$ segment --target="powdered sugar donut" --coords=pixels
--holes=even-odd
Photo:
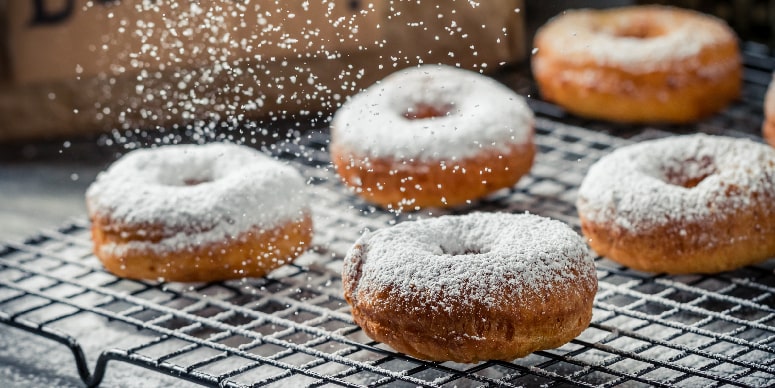
[[[331,125],[332,132],[331,149],[333,163],[344,182],[367,200],[385,206],[399,207],[454,206],[515,184],[531,167],[535,151],[533,140],[533,115],[522,97],[495,81],[476,73],[447,66],[427,65],[397,72],[353,97],[337,111]]]
[[[183,145],[138,150],[127,154],[98,176],[86,192],[87,208],[91,220],[95,254],[110,272],[122,277],[146,279],[162,278],[171,281],[206,281],[262,276],[283,264],[290,262],[307,248],[311,239],[311,219],[304,195],[305,182],[297,171],[248,147],[225,144]]]
[[[775,199],[775,149],[747,140],[701,135],[691,135],[644,142],[618,149],[592,166],[580,187],[577,204],[583,231],[595,251],[627,266],[644,271],[673,273],[713,273],[732,269],[761,261],[775,255],[775,208],[771,205]]]
[[[593,299],[597,289],[595,266],[583,238],[562,222],[528,214],[505,214],[472,213],[464,216],[449,216],[403,223],[362,236],[345,257],[343,272],[344,297],[351,306],[355,322],[373,339],[386,343],[398,351],[423,359],[472,363],[488,359],[511,360],[538,350],[560,346],[580,334],[591,321]]]
[[[742,71],[741,60],[734,32],[721,20],[689,10],[659,6],[634,6],[607,10],[572,10],[554,18],[537,32],[534,43],[536,51],[532,59],[533,72],[543,97],[578,115],[623,122],[690,122],[719,111],[740,94]]]
[[[763,135],[766,141],[775,148],[775,74],[773,74],[773,79],[770,84],[767,91],[764,102],[764,108],[765,120],[763,124]]]

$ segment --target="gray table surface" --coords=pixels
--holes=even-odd
[[[103,166],[79,162],[71,162],[36,161],[32,162],[9,162],[0,164],[0,221],[0,240],[22,240],[43,228],[55,227],[74,217],[85,217],[84,192]]]

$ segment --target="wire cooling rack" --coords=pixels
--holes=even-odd
[[[609,134],[619,130],[627,137],[632,128],[585,121],[565,114],[552,105],[533,99],[530,103],[539,114],[536,139],[540,152],[532,171],[515,188],[502,190],[482,201],[451,210],[417,213],[386,213],[352,196],[338,181],[328,163],[326,132],[307,132],[301,141],[272,150],[279,156],[293,160],[310,182],[316,234],[311,251],[265,278],[202,284],[187,284],[129,281],[107,274],[92,254],[88,222],[76,222],[58,230],[46,231],[22,243],[0,244],[0,322],[61,343],[71,350],[80,377],[89,386],[100,384],[110,361],[128,363],[193,382],[214,386],[461,386],[579,386],[598,387],[629,386],[772,386],[775,380],[775,260],[718,275],[675,276],[651,275],[627,269],[605,259],[597,258],[599,285],[591,326],[569,344],[509,362],[491,361],[473,364],[427,362],[407,357],[369,339],[354,323],[342,295],[340,271],[343,255],[364,229],[375,229],[416,218],[473,211],[529,212],[560,219],[579,229],[574,203],[578,186],[589,166],[612,149],[632,141]],[[697,125],[706,132],[755,137],[761,122],[761,100],[774,64],[756,45],[746,47],[746,86],[743,100],[720,115]],[[650,137],[686,130],[682,127],[640,127],[637,136]],[[592,131],[586,128],[603,125],[600,131]]]

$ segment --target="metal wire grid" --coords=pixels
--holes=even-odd
[[[599,260],[600,291],[596,299],[593,324],[577,339],[558,349],[539,352],[511,363],[489,362],[473,365],[422,362],[395,353],[365,337],[353,323],[341,295],[339,271],[343,254],[364,228],[376,228],[417,215],[407,214],[396,216],[373,209],[348,195],[312,145],[304,153],[312,155],[315,167],[301,167],[313,185],[316,237],[313,251],[269,278],[201,285],[159,284],[122,280],[105,273],[91,254],[87,223],[77,223],[58,231],[48,231],[22,245],[7,244],[0,253],[0,321],[63,342],[75,353],[80,374],[86,383],[99,383],[109,359],[127,362],[210,385],[242,386],[274,384],[292,386],[334,384],[348,386],[388,384],[430,386],[572,384],[588,386],[641,385],[698,385],[763,386],[775,381],[775,278],[770,267],[754,267],[713,277],[653,277],[624,269],[605,260]],[[539,118],[537,140],[542,153],[531,174],[513,190],[503,190],[484,202],[451,212],[475,210],[530,211],[577,224],[573,202],[575,189],[590,163],[624,140]],[[104,322],[125,335],[122,349],[103,350],[91,375],[79,343],[90,338],[72,338],[62,328],[84,320]]]
[[[273,151],[295,160],[311,183],[316,235],[311,252],[266,278],[196,285],[168,284],[123,280],[106,273],[92,255],[87,223],[80,220],[60,230],[45,231],[24,243],[0,245],[0,322],[63,343],[72,351],[79,374],[88,385],[99,384],[110,360],[125,362],[206,385],[237,386],[357,386],[366,385],[413,386],[660,386],[771,386],[775,381],[775,278],[773,261],[714,276],[655,276],[632,271],[604,259],[597,260],[600,289],[596,297],[592,325],[576,339],[557,349],[542,351],[512,362],[489,361],[474,365],[424,362],[399,354],[367,338],[353,322],[341,294],[341,258],[364,228],[373,229],[430,214],[390,214],[374,208],[349,194],[328,168],[325,133],[311,132],[300,142]],[[534,108],[548,118],[537,119],[539,157],[532,171],[513,190],[502,190],[482,202],[432,215],[473,211],[527,211],[564,220],[579,229],[573,203],[578,185],[590,164],[627,140],[557,122],[578,120],[534,100]],[[761,107],[746,100],[704,124],[712,129],[738,117],[749,121],[751,111],[761,120]],[[745,93],[760,105],[763,92],[763,69],[749,66]]]

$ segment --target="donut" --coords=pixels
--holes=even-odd
[[[394,73],[345,102],[332,118],[330,148],[333,164],[344,183],[368,201],[389,208],[453,207],[484,196],[499,189],[513,186],[531,167],[535,153],[532,111],[527,106],[523,98],[496,81],[474,72],[443,65],[424,65]]]
[[[363,235],[347,253],[343,268],[344,297],[350,306],[354,320],[370,338],[387,344],[397,351],[425,360],[473,363],[484,360],[512,360],[538,350],[558,347],[579,335],[591,322],[593,300],[597,289],[596,270],[590,253],[582,238],[564,223],[531,214],[471,213],[459,216],[452,215],[403,223]]]
[[[749,140],[695,134],[648,141],[620,148],[602,158],[590,168],[579,189],[577,204],[582,230],[593,250],[599,254],[636,270],[668,274],[717,273],[756,263],[775,255],[775,208],[771,205],[775,199],[775,149]]]
[[[249,277],[260,277],[300,255],[310,244],[312,233],[311,214],[304,197],[305,181],[296,170],[248,147],[223,142],[204,145],[179,145],[136,150],[125,155],[100,174],[87,190],[86,200],[95,254],[109,272],[124,278],[190,282],[212,281]]]
[[[533,73],[543,98],[559,105],[574,114],[591,118],[630,123],[651,122],[683,123],[695,121],[719,111],[739,96],[741,88],[742,68],[736,35],[722,20],[693,11],[661,6],[633,6],[604,10],[573,10],[556,17],[540,28],[534,40],[534,55],[531,62]]]
[[[764,108],[765,120],[763,124],[763,135],[766,141],[775,148],[775,72],[773,75],[773,79],[770,84],[767,91],[764,102]]]

